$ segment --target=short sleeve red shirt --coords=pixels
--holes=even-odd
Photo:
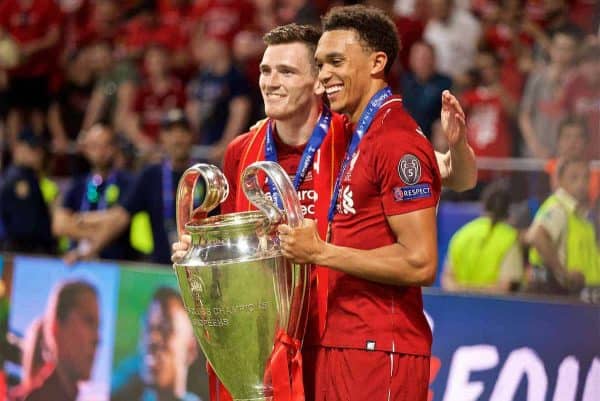
[[[60,27],[62,16],[60,10],[53,0],[34,0],[30,7],[25,7],[17,0],[5,0],[0,3],[0,26],[4,29],[21,45],[43,38],[51,28]],[[12,72],[16,75],[23,76],[35,76],[47,74],[51,68],[51,57],[48,56],[53,50],[48,50],[37,54],[27,61],[25,65],[19,67]]]
[[[468,114],[467,137],[472,148],[476,156],[491,157],[510,157],[512,150],[512,137],[507,125],[508,117],[499,96],[497,94],[489,92],[486,88],[475,88],[464,93],[462,98],[463,106]],[[490,181],[495,177],[495,173],[488,170],[480,170],[478,174],[478,179],[482,181]]]
[[[155,141],[158,139],[161,119],[166,112],[174,108],[184,108],[186,100],[185,91],[182,83],[174,77],[171,81],[171,86],[165,91],[161,93],[156,92],[149,84],[144,85],[137,90],[133,105],[133,111],[139,114],[141,126],[145,136]]]
[[[228,43],[232,43],[236,35],[242,30],[251,27],[254,22],[255,8],[252,2],[244,0],[210,0],[203,2],[198,2],[192,13],[195,18],[199,20],[203,27],[204,32],[206,36],[221,39]]]
[[[338,198],[337,211],[333,221],[331,242],[336,245],[366,250],[378,248],[395,243],[396,239],[386,220],[386,216],[398,215],[437,206],[441,189],[441,178],[432,146],[422,133],[415,122],[402,107],[401,99],[393,97],[381,107],[359,145],[343,177]],[[361,279],[332,269],[329,274],[327,326],[320,345],[425,355],[430,355],[431,333],[423,313],[421,287],[403,287],[381,284]]]

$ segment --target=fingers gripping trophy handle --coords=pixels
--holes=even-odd
[[[267,215],[271,225],[278,224],[281,220],[281,213],[276,204],[266,197],[258,178],[258,172],[263,171],[269,178],[277,190],[281,199],[283,207],[287,217],[287,224],[292,227],[299,227],[302,223],[303,217],[300,203],[295,189],[289,177],[279,164],[269,161],[260,161],[251,164],[245,170],[242,177],[242,187],[245,194],[252,204]]]
[[[206,217],[208,213],[215,208],[226,199],[229,193],[229,185],[225,176],[218,167],[209,164],[199,163],[187,169],[182,176],[179,182],[178,186],[176,202],[176,215],[177,227],[179,238],[185,231],[185,226],[189,221]],[[194,210],[194,192],[199,178],[204,179],[205,189],[205,195],[201,204]]]

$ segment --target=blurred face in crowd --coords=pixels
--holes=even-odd
[[[337,112],[348,114],[354,123],[359,118],[358,114],[366,105],[372,79],[370,73],[376,53],[366,49],[360,41],[358,33],[353,30],[346,30],[339,29],[324,32],[319,41],[315,56],[319,69],[319,79],[324,87],[332,109]]]
[[[498,11],[501,19],[505,24],[514,25],[520,24],[522,17],[523,11],[522,7],[521,0],[503,0]]]
[[[435,58],[433,49],[428,45],[422,42],[417,42],[411,47],[410,54],[410,68],[418,78],[425,80],[432,76],[435,71]]]
[[[566,10],[566,4],[565,0],[544,0],[544,11],[546,19],[553,19],[557,17],[562,15]]]
[[[558,139],[557,148],[557,154],[559,157],[570,158],[576,158],[584,154],[586,141],[585,140],[584,128],[579,124],[574,123],[563,126]]]
[[[590,176],[588,163],[584,160],[577,160],[579,161],[569,163],[564,170],[559,178],[559,186],[562,188],[581,203],[587,202],[588,198],[588,191]]]
[[[499,69],[498,62],[492,54],[483,52],[477,55],[475,63],[480,75],[481,79],[481,83],[484,85],[492,85],[498,82],[500,73]]]
[[[260,71],[259,84],[264,103],[266,116],[279,120],[284,120],[294,116],[299,111],[308,109],[314,97],[317,84],[315,65],[311,62],[312,54],[310,50],[305,44],[297,42],[293,43],[272,45],[268,46],[263,55],[260,65]]]
[[[119,11],[117,3],[113,0],[97,0],[94,5],[94,9],[92,14],[92,18],[96,26],[105,27],[114,27],[118,23]]]
[[[150,77],[160,77],[166,75],[168,71],[169,65],[169,61],[168,56],[164,48],[156,46],[152,46],[147,49],[144,59],[144,67],[146,71]]]
[[[364,5],[369,6],[375,7],[383,10],[389,13],[393,12],[393,9],[395,1],[393,0],[366,0],[362,2]]]
[[[453,6],[453,0],[430,0],[430,14],[432,18],[440,20],[446,20],[450,16]]]
[[[92,52],[91,48],[87,47],[83,47],[77,51],[77,53],[68,62],[67,68],[67,72],[69,79],[79,83],[86,83],[90,81],[93,77],[92,64]]]
[[[566,67],[571,65],[573,63],[577,48],[577,44],[574,37],[559,33],[553,36],[550,51],[550,58],[552,62]]]
[[[39,146],[32,146],[26,142],[16,141],[13,151],[13,159],[15,164],[21,166],[28,167],[36,171],[41,171],[43,166],[44,158],[44,153],[43,149]]]
[[[181,124],[176,124],[162,129],[161,134],[161,140],[165,150],[172,163],[179,163],[186,162],[189,160],[191,148],[193,144],[193,136],[190,130]]]
[[[142,374],[142,378],[146,384],[155,386],[160,390],[174,392],[185,379],[187,375],[187,370],[196,355],[195,341],[191,324],[181,303],[175,299],[171,299],[166,302],[167,306],[163,308],[160,303],[156,301],[151,304],[148,312],[146,325],[142,340],[142,349],[144,361]]]
[[[112,49],[110,45],[104,42],[99,42],[92,46],[90,58],[91,64],[93,71],[97,74],[103,74],[110,70],[112,66],[113,60],[112,53]]]
[[[192,39],[192,53],[195,61],[199,65],[207,67],[213,65],[217,62],[224,60],[229,60],[230,56],[228,46],[224,41],[204,35],[200,32],[197,32]]]
[[[54,331],[58,363],[74,382],[81,380],[89,380],[94,362],[96,350],[99,340],[99,310],[97,297],[94,292],[87,290],[78,294],[76,302],[64,320],[55,322]]]
[[[114,158],[117,152],[114,132],[108,127],[101,125],[94,125],[89,129],[84,138],[83,146],[84,148],[84,154],[94,169],[102,171],[107,171],[111,169],[113,164]]]

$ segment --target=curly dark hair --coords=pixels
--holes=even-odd
[[[382,51],[386,53],[387,57],[387,62],[385,66],[385,74],[388,74],[398,54],[400,46],[397,29],[394,23],[388,15],[378,8],[359,5],[353,5],[351,6],[342,6],[332,8],[327,14],[322,17],[322,25],[323,31],[340,30],[353,30],[357,32],[361,41],[366,49],[373,51]]]

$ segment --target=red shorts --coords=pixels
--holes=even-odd
[[[430,357],[375,351],[321,347],[306,347],[303,351],[304,378],[306,401],[427,401],[430,363]]]

